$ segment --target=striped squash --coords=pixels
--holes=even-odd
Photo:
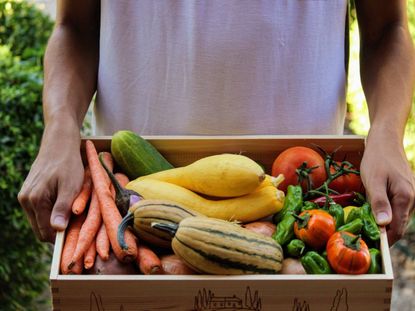
[[[129,221],[133,228],[133,232],[141,239],[155,246],[166,248],[170,248],[171,244],[172,236],[166,232],[152,227],[152,223],[173,224],[177,224],[185,218],[196,216],[203,217],[203,215],[182,206],[174,202],[159,200],[142,200],[133,205],[130,209],[126,217],[130,217]]]
[[[175,230],[172,246],[174,253],[183,259],[183,261],[193,269],[202,273],[224,275],[253,274],[274,274],[279,272],[282,266],[283,254],[281,247],[278,243],[271,238],[257,233],[252,232],[234,223],[217,219],[205,217],[190,217],[182,220],[178,226],[170,226],[170,233]],[[165,229],[169,230],[168,226],[164,226]]]

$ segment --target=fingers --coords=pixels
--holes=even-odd
[[[391,223],[392,219],[392,210],[391,205],[389,201],[388,195],[386,191],[387,187],[385,182],[381,182],[386,179],[379,178],[375,178],[366,185],[366,188],[371,205],[374,216],[378,225],[385,226]]]
[[[27,190],[23,187],[17,198],[24,209],[34,232],[36,236],[40,241],[53,243],[56,235],[56,230],[61,231],[65,230],[69,221],[71,209],[71,204],[77,192],[68,190],[64,187],[58,187],[58,190],[51,192],[47,191],[45,192],[38,188]],[[57,192],[56,202],[50,193]],[[43,189],[54,189],[49,187],[45,187]]]
[[[36,236],[40,241],[47,242],[52,242],[53,232],[50,232],[48,223],[50,215],[50,212],[52,208],[52,204],[48,193],[44,194],[37,186],[33,187],[29,186],[33,183],[27,182],[22,188],[18,195],[18,199],[26,214],[33,230]]]
[[[412,213],[414,209],[415,196],[415,192],[414,183],[409,182],[405,182],[405,180],[400,180],[399,184],[395,187],[391,200],[393,215],[392,221],[388,227],[388,232],[387,230],[389,244],[392,245],[397,241],[402,238],[405,233],[407,227]]]
[[[37,224],[36,217],[33,211],[33,207],[32,207],[28,198],[25,194],[25,193],[21,191],[18,195],[18,200],[20,204],[23,208],[30,224],[34,233],[37,238],[40,239],[40,233]]]
[[[82,182],[83,174],[83,165],[77,165],[67,174],[59,175],[63,170],[58,171],[33,169],[30,173],[18,195],[18,199],[26,214],[36,236],[40,241],[53,243],[56,235],[56,230],[61,231],[65,229],[68,223],[72,203]],[[44,174],[48,172],[51,174]]]
[[[52,228],[58,231],[62,231],[65,230],[68,224],[71,213],[71,206],[77,192],[69,191],[65,188],[59,192],[58,196],[53,208],[52,212],[50,216],[50,224]]]
[[[383,226],[385,226],[391,223],[393,214],[392,213],[392,208],[387,195],[386,191],[383,191],[379,189],[383,188],[378,188],[379,190],[373,195],[370,195],[370,200],[374,216],[378,225]]]

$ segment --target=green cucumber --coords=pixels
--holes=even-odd
[[[142,176],[150,174],[164,170],[173,168],[173,166],[159,153],[157,149],[146,140],[132,131],[123,130],[115,133],[112,138],[111,143],[111,151],[113,158],[127,176],[132,180]]]

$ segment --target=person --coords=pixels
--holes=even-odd
[[[45,126],[39,152],[18,196],[36,235],[43,241],[53,241],[55,230],[64,230],[68,223],[72,202],[82,184],[83,170],[80,152],[80,129],[93,95],[97,92],[94,120],[94,133],[111,135],[118,129],[130,129],[142,135],[173,134],[199,135],[300,134],[342,134],[344,125],[347,64],[347,0],[314,1],[308,0],[260,0],[160,1],[60,0],[57,6],[56,24],[45,53],[45,75],[43,101]],[[368,105],[371,124],[361,165],[361,175],[379,225],[387,226],[389,242],[393,243],[402,237],[414,207],[415,182],[403,148],[404,128],[410,111],[415,77],[415,62],[413,45],[408,29],[405,0],[356,0],[356,9],[361,38],[361,78]]]

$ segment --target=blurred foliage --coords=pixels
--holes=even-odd
[[[29,60],[36,62],[40,65],[44,52],[46,43],[50,35],[53,26],[53,22],[34,6],[30,5],[23,1],[0,0],[0,45],[8,45],[13,55],[19,55],[21,60]]]
[[[49,18],[44,15],[36,8],[24,2],[20,2],[0,0],[0,136],[0,171],[3,172],[0,177],[1,202],[0,215],[0,240],[2,244],[0,251],[0,279],[1,283],[0,300],[0,310],[35,310],[41,306],[32,302],[39,300],[39,296],[47,289],[49,264],[51,256],[49,246],[36,240],[26,217],[17,200],[17,195],[37,153],[43,129],[42,110],[42,56],[53,25]]]
[[[350,53],[350,61],[348,81],[348,92],[347,97],[349,116],[349,126],[352,131],[353,132],[360,135],[366,135],[369,129],[369,120],[365,97],[361,85],[359,67],[359,35],[357,22],[352,8],[352,21],[350,35],[351,48]],[[412,110],[407,123],[404,140],[405,151],[412,168],[415,173],[415,96],[412,102]],[[415,0],[408,0],[408,13],[410,30],[413,38],[415,41]]]

